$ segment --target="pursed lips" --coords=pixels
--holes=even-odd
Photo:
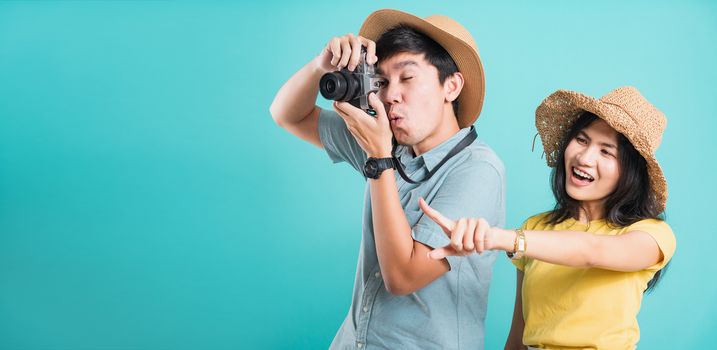
[[[389,111],[389,119],[391,123],[392,124],[396,124],[400,122],[400,121],[405,118],[399,114],[395,112],[391,111],[390,113]]]

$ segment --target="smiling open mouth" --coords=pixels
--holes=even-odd
[[[590,182],[594,181],[594,178],[590,175],[574,167],[572,167],[572,172],[573,176],[574,176],[581,180]]]

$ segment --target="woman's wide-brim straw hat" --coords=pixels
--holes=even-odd
[[[610,92],[599,99],[593,98],[577,92],[565,90],[558,90],[546,98],[539,106],[536,111],[536,126],[541,138],[548,165],[554,168],[564,138],[575,120],[585,111],[593,113],[605,121],[614,129],[626,137],[647,162],[648,171],[652,191],[661,212],[665,208],[667,197],[667,184],[662,170],[655,157],[655,153],[661,142],[663,132],[666,125],[666,119],[665,115],[645,99],[635,87],[621,87]]]
[[[461,25],[450,18],[440,15],[433,15],[423,19],[404,12],[388,9],[384,9],[373,12],[367,17],[359,31],[359,35],[376,42],[382,34],[398,25],[406,25],[414,28],[423,33],[435,41],[445,49],[453,59],[464,78],[464,86],[458,98],[459,107],[457,113],[458,124],[462,128],[472,125],[478,119],[483,105],[485,84],[483,68],[475,41],[468,31]]]

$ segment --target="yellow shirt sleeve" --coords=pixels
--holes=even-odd
[[[647,232],[656,242],[664,257],[663,260],[648,268],[645,270],[653,271],[657,271],[663,268],[671,259],[674,254],[676,247],[676,239],[670,226],[663,221],[654,219],[646,219],[637,222],[629,226],[626,232],[637,231]]]

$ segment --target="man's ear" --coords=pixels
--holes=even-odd
[[[445,98],[447,102],[452,102],[456,100],[462,90],[464,83],[464,77],[460,72],[456,72],[447,77],[443,84],[444,90]]]

